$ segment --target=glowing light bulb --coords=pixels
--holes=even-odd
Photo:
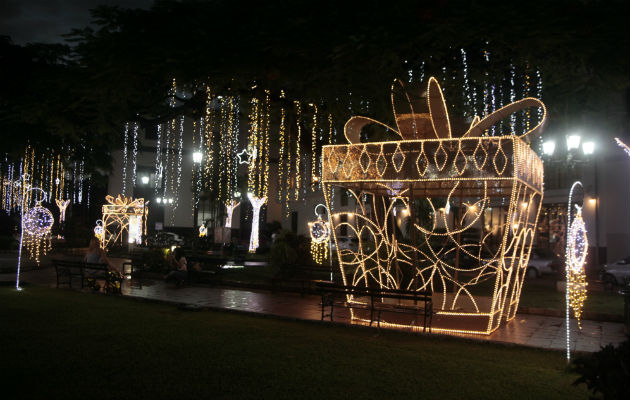
[[[554,155],[553,154],[555,150],[555,142],[553,141],[547,141],[542,144],[543,149],[543,153],[548,156]]]
[[[590,155],[594,153],[595,146],[594,142],[590,141],[588,142],[584,142],[582,145],[582,149],[584,154],[586,155]]]
[[[196,151],[192,154],[193,162],[196,163],[201,163],[203,156],[201,152],[200,151]]]
[[[578,149],[580,145],[581,137],[578,135],[571,135],[566,138],[567,143],[567,149],[570,150],[574,149]]]

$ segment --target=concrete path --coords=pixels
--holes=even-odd
[[[140,282],[125,280],[123,287],[123,296],[132,298],[214,309],[273,316],[282,318],[317,321],[321,320],[320,297],[315,295],[302,295],[290,293],[223,287],[209,287],[195,286],[177,287],[173,284],[154,280],[144,280]],[[509,343],[547,349],[566,350],[566,330],[564,318],[523,314],[517,314],[516,319],[504,324],[491,335],[478,335],[448,334],[476,340],[491,342]],[[626,339],[623,328],[623,324],[614,322],[583,321],[581,331],[572,319],[570,339],[571,350],[581,352],[593,352],[610,343],[617,345]],[[22,281],[41,286],[55,287],[55,273],[53,267],[22,272]],[[337,324],[362,325],[355,321],[351,321],[349,311],[345,309],[335,309],[334,320]],[[14,281],[15,274],[0,274],[0,281]],[[402,328],[395,329],[410,330]]]

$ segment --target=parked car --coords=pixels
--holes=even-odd
[[[147,245],[154,247],[167,247],[175,245],[180,246],[184,244],[184,239],[179,235],[175,233],[162,231],[155,234],[147,239]]]
[[[532,249],[528,263],[526,273],[528,278],[537,278],[544,274],[550,274],[556,271],[555,265],[558,261],[556,256],[551,252],[546,250],[540,249]]]
[[[605,264],[603,268],[601,279],[604,283],[611,285],[622,285],[626,279],[630,279],[630,257],[627,257],[612,263]]]

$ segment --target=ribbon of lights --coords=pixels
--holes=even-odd
[[[446,104],[439,83],[431,77],[427,92],[429,114],[397,114],[393,103],[396,128],[370,118],[355,116],[346,121],[344,133],[349,145],[324,145],[321,162],[324,198],[331,213],[331,228],[344,284],[400,289],[431,291],[443,321],[463,319],[470,324],[465,330],[437,326],[436,331],[485,334],[495,331],[503,319],[512,320],[516,313],[542,199],[543,173],[542,161],[522,138],[539,132],[546,114],[544,106],[538,99],[526,98],[504,106],[481,119],[474,118],[469,128],[459,137],[453,137]],[[539,124],[520,135],[500,136],[484,136],[500,120],[527,107],[543,108],[543,117]],[[477,243],[469,241],[471,236],[479,233],[475,226],[484,219],[493,199],[508,200],[502,221],[496,228],[484,233]],[[329,193],[331,185],[345,187],[356,200],[356,211],[332,212]],[[394,226],[411,216],[412,199],[422,198],[431,211],[429,217],[416,223],[408,222],[409,234],[415,237],[414,243]],[[368,124],[378,124],[400,136],[401,140],[361,143],[361,129]],[[342,230],[357,240],[357,248],[342,248],[337,241]],[[366,321],[360,310],[351,309],[353,320]],[[457,206],[457,212],[438,212],[445,204]],[[485,281],[492,289],[485,297],[481,293]],[[394,216],[394,210],[401,204],[406,212]],[[410,117],[416,124],[404,123]]]
[[[282,201],[282,197],[284,188],[283,180],[285,175],[285,171],[286,157],[288,152],[286,146],[287,146],[286,127],[286,109],[283,102],[280,113],[281,113],[280,119],[279,130],[279,151],[278,174],[278,199],[283,205],[283,207],[288,207],[288,203]],[[281,90],[280,97],[282,103],[285,98],[285,92]]]
[[[319,182],[317,163],[318,159],[317,154],[317,133],[318,125],[317,127],[318,119],[318,107],[314,104],[309,104],[314,110],[313,114],[313,118],[311,136],[311,187],[312,191],[315,191]]]
[[[294,101],[296,109],[296,116],[297,134],[295,150],[295,178],[294,182],[295,192],[295,200],[299,200],[300,189],[301,185],[300,169],[301,155],[301,133],[302,113],[301,104],[298,100]]]
[[[129,126],[129,122],[125,123],[123,142],[123,154],[122,177],[122,192],[124,196],[126,194],[127,178],[127,174],[128,152],[128,148]]]
[[[630,147],[624,143],[618,138],[615,138],[615,140],[618,146],[622,148],[629,157],[630,155]]]

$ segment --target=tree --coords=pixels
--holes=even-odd
[[[451,65],[454,54],[461,47],[478,54],[485,49],[493,54],[488,75],[503,74],[510,64],[535,66],[541,69],[545,82],[544,98],[553,114],[579,115],[609,109],[620,92],[627,89],[628,61],[627,2],[619,0],[551,0],[513,3],[484,0],[446,0],[429,3],[406,0],[395,2],[365,1],[358,5],[342,2],[267,2],[247,7],[230,1],[160,0],[148,11],[101,5],[93,11],[93,26],[70,32],[65,45],[18,47],[2,42],[2,58],[9,61],[2,78],[12,89],[2,93],[2,130],[10,133],[15,147],[23,145],[22,137],[56,140],[71,144],[83,140],[106,149],[120,145],[120,128],[125,121],[136,120],[147,126],[179,114],[198,115],[203,105],[203,83],[211,83],[215,93],[249,93],[270,88],[274,94],[284,89],[291,98],[327,103],[330,110],[347,117],[348,97],[369,100],[371,116],[387,122],[392,116],[387,94],[393,77],[405,77],[409,66],[424,59],[428,73],[440,73],[441,67]],[[176,108],[168,108],[168,90],[172,77],[189,91]]]

